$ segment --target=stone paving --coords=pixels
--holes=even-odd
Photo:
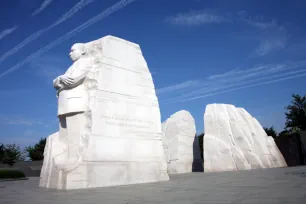
[[[168,203],[183,204],[193,204],[214,203],[218,204],[229,203],[237,204],[241,203],[246,204],[254,203],[271,204],[278,203],[282,204],[287,203],[293,203],[306,204],[306,166],[300,167],[265,169],[234,172],[210,173],[194,173],[172,176],[170,181],[146,184],[80,190],[64,191],[49,189],[38,188],[39,178],[31,178],[28,180],[18,181],[0,182],[0,203],[5,204],[9,203],[36,204],[91,204],[95,203],[104,204],[111,204],[115,203],[122,204]]]

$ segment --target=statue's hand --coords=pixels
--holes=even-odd
[[[62,83],[68,86],[74,83],[74,79],[70,77],[63,75],[62,74],[59,78]]]

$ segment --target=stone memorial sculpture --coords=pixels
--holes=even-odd
[[[70,54],[73,63],[66,73],[58,77],[53,81],[54,87],[57,91],[58,105],[59,131],[48,137],[44,154],[44,159],[40,181],[40,187],[63,189],[78,189],[152,182],[170,180],[167,171],[167,166],[163,150],[159,103],[156,95],[153,81],[146,62],[143,56],[139,45],[113,36],[107,36],[98,40],[87,43],[77,43],[72,46]]]
[[[204,121],[205,135],[203,139],[204,172],[216,172],[227,171],[244,170],[260,168],[286,167],[287,165],[282,155],[271,136],[268,136],[258,121],[253,117],[243,108],[237,108],[233,105],[221,104],[210,104],[205,107]]]
[[[182,110],[174,114],[169,118],[162,124],[163,140],[163,144],[168,167],[168,173],[173,174],[188,173],[194,171],[203,171],[203,166],[201,158],[201,153],[199,144],[198,139],[196,136],[196,128],[194,119],[188,111]]]

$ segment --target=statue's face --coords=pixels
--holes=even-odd
[[[81,58],[81,57],[83,54],[83,53],[82,49],[80,45],[73,45],[72,47],[69,55],[72,60],[72,61],[76,61]]]

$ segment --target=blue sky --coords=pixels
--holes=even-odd
[[[110,34],[140,44],[153,76],[159,99],[163,121],[177,111],[184,109],[190,111],[195,118],[198,132],[203,132],[203,115],[206,105],[210,103],[227,103],[244,108],[260,121],[263,126],[274,126],[279,132],[283,129],[285,120],[284,107],[290,103],[292,93],[305,94],[306,64],[306,33],[305,20],[306,1],[268,0],[218,0],[214,1],[194,0],[102,0],[2,0],[0,11],[0,126],[1,130],[0,142],[9,143],[15,142],[23,146],[32,144],[56,131],[58,127],[56,115],[57,109],[57,101],[52,84],[52,79],[63,73],[71,63],[67,53],[73,43],[91,41]]]

